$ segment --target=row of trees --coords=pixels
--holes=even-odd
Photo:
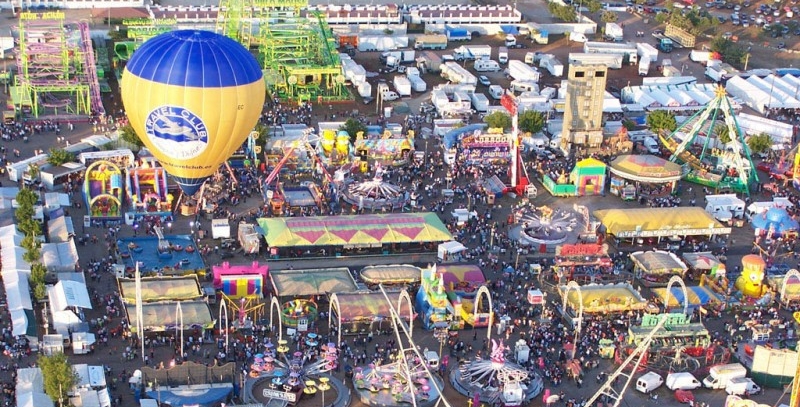
[[[521,132],[526,133],[537,133],[543,130],[545,126],[545,117],[541,112],[528,110],[519,114],[518,119],[518,127]],[[484,120],[490,128],[501,128],[507,131],[512,128],[512,120],[509,114],[501,111],[495,111],[485,116]]]
[[[650,129],[657,134],[663,132],[670,133],[677,129],[678,125],[674,113],[663,110],[658,110],[649,113],[646,119],[646,122]],[[772,142],[771,137],[765,133],[762,133],[748,137],[746,143],[752,153],[758,154],[770,151]],[[733,141],[728,126],[718,125],[714,127],[714,134],[722,144],[726,144]]]
[[[46,268],[41,262],[41,244],[38,238],[42,231],[39,222],[34,218],[35,212],[35,206],[39,198],[38,193],[26,188],[21,188],[16,197],[18,207],[15,212],[18,230],[25,235],[24,236],[20,246],[26,249],[22,259],[31,264],[31,273],[30,277],[31,289],[35,299],[38,301],[44,300],[46,293],[45,282]]]

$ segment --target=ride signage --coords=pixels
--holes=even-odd
[[[592,244],[566,244],[558,247],[557,250],[557,255],[568,257],[580,257],[591,256],[606,255],[602,245]]]
[[[290,392],[285,392],[278,390],[267,388],[262,389],[262,396],[265,398],[282,400],[291,403],[295,403],[297,400],[297,394]]]

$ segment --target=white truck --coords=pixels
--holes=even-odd
[[[624,41],[624,31],[622,27],[618,24],[613,22],[607,22],[605,26],[605,38],[612,41],[619,42]]]
[[[471,93],[470,96],[471,102],[474,110],[480,113],[486,113],[490,104],[488,98],[482,93]]]
[[[584,53],[594,53],[620,55],[631,65],[636,65],[638,62],[638,51],[637,46],[633,43],[613,43],[590,41],[584,42]]]
[[[508,61],[508,48],[506,47],[499,47],[498,50],[498,62],[501,64],[506,64]]]
[[[426,92],[427,88],[427,83],[419,76],[408,76],[408,79],[411,85],[413,91],[420,93]]]
[[[441,76],[451,82],[458,84],[472,84],[474,85],[478,83],[476,77],[456,62],[447,62],[442,65],[441,72]]]
[[[393,82],[396,91],[400,97],[411,96],[411,89],[412,91],[411,83],[408,78],[404,75],[398,75],[394,77]]]
[[[456,48],[453,53],[454,58],[456,61],[473,60],[481,59],[486,58],[490,58],[492,50],[492,47],[488,45],[463,45]]]
[[[414,44],[414,48],[418,50],[430,49],[433,50],[442,50],[446,49],[448,43],[448,39],[446,35],[442,34],[432,34],[428,35],[422,35],[417,37]]]
[[[646,56],[650,57],[651,62],[657,61],[659,56],[659,52],[657,48],[652,45],[648,43],[636,43],[637,50],[637,54],[640,59]]]
[[[638,71],[639,75],[642,76],[647,76],[649,73],[651,58],[650,56],[644,56],[639,60]]]
[[[399,99],[399,95],[395,92],[390,90],[388,84],[384,82],[380,82],[377,87],[377,94],[381,99],[383,101],[391,101]]]
[[[491,85],[489,88],[489,93],[492,98],[496,100],[500,100],[505,92],[505,91],[501,86],[497,85]]]
[[[707,51],[691,50],[689,57],[693,62],[697,62],[706,65],[711,58],[712,52]]]
[[[704,387],[711,389],[725,389],[731,379],[746,377],[747,371],[745,367],[738,363],[713,366],[709,369],[709,374],[703,381]]]
[[[711,79],[716,82],[720,82],[727,76],[732,76],[740,72],[737,69],[728,64],[722,62],[718,60],[708,60],[706,66],[705,75]]]
[[[419,53],[419,55],[416,59],[416,64],[418,69],[423,73],[437,73],[441,71],[442,59],[439,55],[431,51],[424,51]]]
[[[737,378],[733,378],[729,380],[725,388],[727,394],[731,395],[742,396],[747,396],[754,395],[760,393],[761,389],[752,379],[745,377],[739,377]]]
[[[526,64],[522,61],[516,60],[512,60],[508,62],[508,67],[506,71],[507,75],[516,80],[530,81],[534,82],[538,82],[540,78],[540,74],[537,69]]]
[[[569,41],[579,42],[583,43],[588,41],[588,39],[585,34],[576,32],[570,32],[569,35]]]
[[[517,41],[515,36],[510,34],[506,36],[505,39],[504,43],[506,47],[514,47],[517,45]]]
[[[621,55],[604,54],[584,53],[570,53],[568,61],[569,64],[587,65],[605,65],[610,69],[621,69],[623,58]]]
[[[562,63],[557,59],[555,55],[551,54],[547,54],[541,56],[539,63],[539,67],[542,68],[547,69],[550,74],[556,77],[560,77],[563,76],[564,67]]]
[[[501,70],[500,65],[497,61],[486,59],[480,59],[474,61],[474,67],[475,71],[480,72],[497,72]]]

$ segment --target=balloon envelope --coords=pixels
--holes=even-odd
[[[194,194],[208,176],[212,175],[241,145],[257,122],[265,100],[265,86],[262,73],[255,58],[243,46],[231,39],[209,31],[193,30],[179,30],[162,34],[147,41],[135,52],[125,67],[121,82],[123,103],[130,123],[145,145],[175,179],[185,193]]]

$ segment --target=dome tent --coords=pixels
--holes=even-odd
[[[771,208],[762,214],[754,217],[752,221],[752,227],[765,231],[773,230],[773,234],[782,235],[788,232],[796,232],[800,227],[797,221],[793,219],[785,209],[775,207],[777,208]]]

